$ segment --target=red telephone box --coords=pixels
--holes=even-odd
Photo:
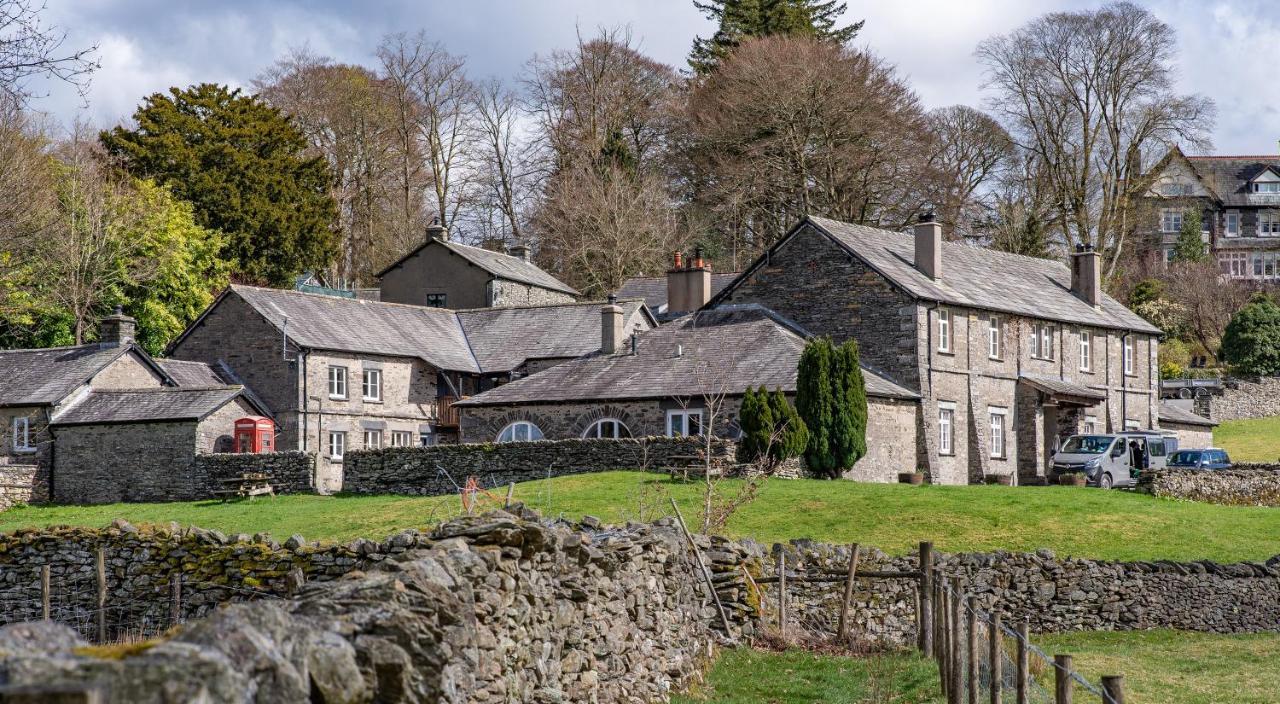
[[[240,453],[269,453],[273,452],[274,423],[271,419],[259,416],[250,416],[235,420],[234,424],[235,452]]]

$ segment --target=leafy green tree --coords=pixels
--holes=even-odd
[[[808,444],[809,432],[803,420],[793,405],[789,403],[780,389],[776,389],[769,399],[775,427],[775,440],[770,449],[770,457],[776,464],[786,460],[803,454]]]
[[[328,192],[331,177],[323,157],[306,157],[307,140],[280,111],[251,96],[215,84],[201,84],[185,89],[171,88],[168,95],[158,93],[148,96],[133,115],[138,127],[130,130],[120,126],[100,135],[101,143],[136,177],[153,179],[193,205],[197,224],[224,233],[223,257],[233,260],[238,277],[283,286],[301,271],[324,267],[334,256],[336,207]]]
[[[1269,297],[1264,294],[1257,294],[1253,300],[1236,313],[1226,327],[1222,340],[1222,356],[1237,372],[1250,375],[1269,376],[1280,375],[1280,307]]]
[[[1202,217],[1198,208],[1191,208],[1185,212],[1182,225],[1173,251],[1173,260],[1177,262],[1201,262],[1207,260],[1208,256],[1202,237]]]
[[[780,35],[821,38],[844,44],[853,39],[865,22],[860,21],[841,28],[835,25],[847,8],[847,3],[836,0],[694,0],[694,6],[719,25],[716,31],[710,38],[696,37],[688,62],[697,74],[710,73],[725,56],[747,38]]]
[[[833,442],[832,433],[835,405],[831,380],[834,352],[834,347],[830,339],[824,337],[810,341],[802,352],[798,365],[796,407],[808,430],[808,441],[804,457],[810,471],[819,475],[829,476],[837,469],[838,462],[832,451]]]
[[[1147,278],[1138,282],[1133,288],[1129,296],[1129,307],[1133,308],[1137,306],[1157,300],[1163,297],[1165,292],[1165,285],[1163,281],[1153,278]]]
[[[868,413],[865,383],[860,364],[859,348],[855,341],[849,340],[836,348],[832,373],[833,396],[835,400],[833,419],[832,453],[835,458],[837,470],[849,469],[866,454],[866,429]]]

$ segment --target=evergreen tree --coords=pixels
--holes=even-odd
[[[1199,262],[1206,261],[1208,257],[1202,237],[1202,217],[1199,209],[1193,208],[1186,211],[1173,254],[1173,260],[1180,262]]]
[[[837,468],[837,461],[832,452],[832,431],[834,407],[831,379],[834,348],[830,339],[824,337],[808,342],[799,359],[796,403],[796,407],[808,430],[808,441],[804,457],[810,471],[819,475],[829,475]]]
[[[1222,340],[1222,356],[1236,372],[1249,375],[1269,376],[1280,375],[1280,307],[1267,295],[1258,293],[1253,300],[1234,315],[1225,330]]]
[[[867,403],[864,377],[861,370],[859,348],[855,341],[849,340],[836,348],[832,373],[833,396],[835,400],[833,413],[832,454],[836,461],[835,471],[850,469],[866,452]]]
[[[758,461],[767,452],[775,424],[768,398],[762,386],[759,393],[749,388],[744,396],[740,410],[738,423],[742,433],[736,449],[737,461],[743,465]]]
[[[697,74],[710,73],[729,52],[747,38],[780,35],[815,37],[843,44],[852,40],[863,25],[863,20],[839,29],[836,25],[837,20],[847,10],[847,3],[836,0],[694,0],[695,7],[719,25],[711,38],[696,37],[688,62]]]
[[[805,451],[808,443],[808,429],[796,409],[788,402],[781,389],[776,389],[769,399],[775,426],[775,440],[770,449],[770,457],[776,463],[780,463],[788,459],[799,456]]]
[[[136,129],[117,127],[100,135],[101,142],[132,174],[170,188],[176,196],[191,203],[199,226],[220,231],[226,236],[222,257],[234,261],[238,277],[284,287],[301,271],[324,267],[334,256],[336,207],[328,191],[331,178],[324,158],[304,156],[309,144],[299,130],[278,110],[253,97],[219,85],[203,84],[184,89],[171,88],[168,95],[157,93],[147,97],[134,114]]]

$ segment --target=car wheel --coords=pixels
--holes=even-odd
[[[1113,479],[1111,473],[1105,473],[1100,477],[1099,484],[1100,488],[1105,489],[1111,489],[1113,485]]]

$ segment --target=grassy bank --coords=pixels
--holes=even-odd
[[[1106,559],[1263,560],[1278,552],[1275,536],[1280,534],[1280,510],[1178,502],[1125,492],[1070,487],[912,486],[810,480],[776,480],[767,484],[756,500],[737,511],[725,532],[768,542],[803,537],[835,542],[859,542],[899,553],[911,550],[919,540],[930,539],[945,551],[996,550],[1028,551],[1047,546],[1058,554]],[[118,517],[137,523],[183,523],[231,532],[269,532],[281,539],[297,533],[308,539],[350,540],[356,537],[380,538],[404,527],[425,527],[460,510],[458,497],[289,496],[231,503],[122,504],[86,507],[22,507],[0,513],[0,531],[57,524],[103,526]],[[610,522],[653,519],[669,512],[666,496],[674,496],[691,523],[697,519],[701,485],[673,482],[655,474],[614,472],[560,478],[517,485],[515,497],[549,514],[577,518],[589,513]],[[732,492],[739,483],[727,480],[723,490]]]
[[[819,655],[797,650],[777,653],[740,648],[722,653],[709,673],[706,682],[685,695],[673,697],[672,704],[791,704],[877,702],[893,702],[897,704],[931,704],[944,702],[938,691],[937,668],[931,661],[908,654],[854,658]]]
[[[1274,463],[1280,460],[1280,417],[1261,418],[1225,421],[1214,430],[1214,445],[1226,450],[1234,462],[1251,462]]]

